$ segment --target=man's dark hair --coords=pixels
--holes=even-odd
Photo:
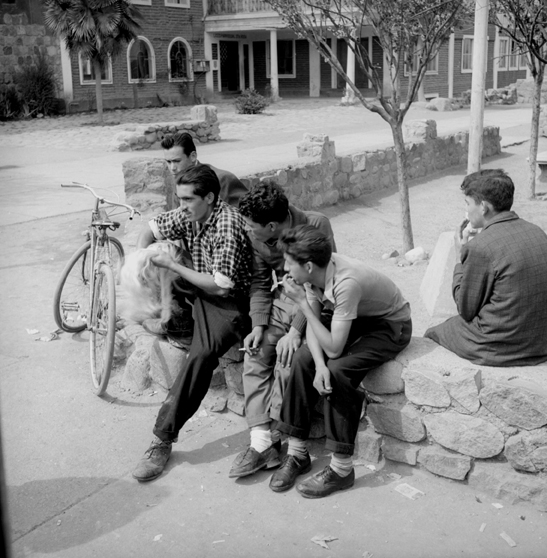
[[[217,175],[209,166],[201,164],[197,164],[194,166],[190,167],[181,173],[177,178],[177,185],[184,184],[192,184],[194,187],[194,194],[202,198],[203,198],[209,193],[214,193],[214,201],[216,204],[220,191],[220,184]]]
[[[327,237],[315,227],[311,225],[301,225],[284,231],[279,238],[277,245],[282,252],[289,255],[300,264],[303,265],[308,262],[312,262],[322,268],[327,266],[332,254],[332,247]]]
[[[264,226],[271,222],[283,223],[287,218],[288,214],[289,202],[281,187],[272,182],[264,181],[252,187],[250,191],[241,198],[238,208],[242,216],[248,218],[252,221]]]
[[[490,202],[496,212],[508,211],[512,207],[514,195],[514,184],[512,180],[503,169],[487,169],[470,174],[466,176],[461,186],[464,195],[471,197],[477,204],[483,201]]]
[[[166,135],[161,142],[161,147],[167,151],[175,146],[179,146],[183,148],[183,152],[186,156],[190,156],[191,153],[197,151],[192,137],[189,133],[185,132],[178,132],[173,135]]]

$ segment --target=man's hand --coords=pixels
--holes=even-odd
[[[320,395],[330,395],[332,392],[332,388],[330,382],[330,372],[326,365],[321,366],[316,368],[316,372],[314,380],[313,385]]]
[[[470,222],[468,219],[464,219],[460,224],[456,231],[456,235],[455,236],[457,248],[458,250],[470,240],[479,233],[480,233],[482,229],[476,229],[472,227]]]
[[[277,361],[281,366],[286,367],[291,365],[293,355],[300,346],[302,341],[300,332],[291,327],[287,334],[280,338],[276,346],[277,357]]]
[[[164,252],[160,252],[152,257],[151,258],[152,263],[157,266],[163,268],[171,269],[175,262],[171,257],[171,256]]]
[[[296,303],[300,305],[306,302],[306,292],[303,286],[297,284],[289,275],[285,275],[282,280],[283,284],[284,291],[287,296]]]
[[[246,353],[252,356],[257,354],[261,343],[263,338],[264,326],[255,326],[249,334],[245,337],[244,342],[244,348]]]

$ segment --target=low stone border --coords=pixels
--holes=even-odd
[[[368,374],[362,384],[369,396],[367,414],[371,428],[359,433],[360,442],[368,447],[366,454],[368,458],[381,455],[390,460],[421,467],[437,475],[468,483],[479,490],[512,503],[528,501],[542,511],[547,511],[547,364],[529,367],[498,368],[474,365],[427,339],[413,338],[409,347],[394,360]]]
[[[191,108],[191,120],[174,123],[155,123],[144,125],[137,125],[132,128],[115,135],[109,146],[109,151],[124,151],[154,149],[161,149],[161,142],[166,135],[175,133],[179,131],[185,131],[191,134],[195,141],[202,143],[220,140],[220,129],[218,123],[217,111],[216,107],[209,105],[198,105]]]

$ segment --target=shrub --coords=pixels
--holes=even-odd
[[[246,89],[235,101],[237,112],[241,114],[258,114],[264,111],[264,110],[268,105],[267,99],[253,89]]]
[[[19,116],[23,109],[21,100],[17,91],[14,85],[2,85],[0,88],[0,119],[2,121],[16,118]]]
[[[55,83],[55,76],[52,68],[43,54],[39,54],[35,60],[35,64],[24,67],[17,76],[16,80],[20,93],[23,102],[26,106],[26,114],[30,116],[35,116],[40,113],[46,115],[51,114],[56,106]]]

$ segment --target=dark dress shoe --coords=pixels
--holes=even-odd
[[[228,476],[231,478],[237,478],[250,475],[262,469],[267,469],[276,467],[280,465],[279,454],[281,447],[281,442],[277,442],[262,452],[259,452],[255,449],[249,446],[246,450],[244,450],[237,455]]]
[[[279,469],[273,474],[269,485],[272,490],[276,492],[282,492],[288,490],[294,485],[297,476],[307,473],[311,470],[311,460],[309,454],[306,454],[305,458],[301,458],[288,454],[284,457]]]
[[[342,477],[332,470],[330,466],[326,466],[323,470],[309,477],[297,485],[296,489],[301,495],[307,498],[320,498],[328,495],[336,491],[347,489],[354,485],[355,477],[354,468],[349,475]]]

